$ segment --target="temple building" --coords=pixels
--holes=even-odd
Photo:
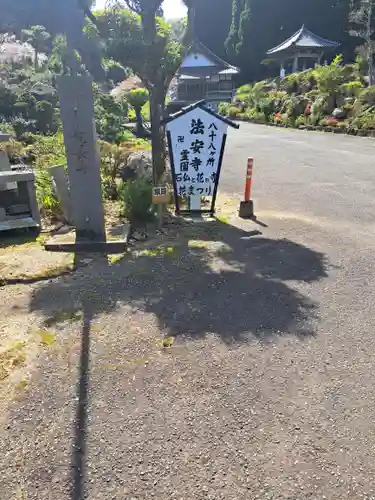
[[[325,39],[315,34],[302,26],[300,30],[279,45],[269,50],[266,54],[271,58],[277,60],[280,64],[280,76],[283,77],[287,74],[305,70],[321,64],[323,56],[326,50],[339,47],[339,43]]]
[[[239,69],[226,62],[217,56],[203,44],[199,42],[194,42],[184,59],[176,76],[170,87],[169,97],[171,101],[169,107],[176,109],[201,100],[205,100],[207,105],[216,111],[219,103],[225,101],[230,102],[234,96],[235,90],[235,78],[239,73]]]

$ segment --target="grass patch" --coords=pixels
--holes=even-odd
[[[188,242],[188,248],[194,249],[195,248],[205,248],[209,247],[212,243],[211,241],[197,240],[192,240]]]
[[[162,346],[165,348],[171,348],[174,342],[174,337],[170,336],[169,336],[165,338],[164,338],[162,342]]]
[[[18,342],[12,346],[5,351],[0,353],[0,381],[5,380],[11,373],[15,369],[22,367],[26,362],[26,354],[24,351],[26,344],[25,342]]]
[[[56,341],[56,337],[55,333],[47,330],[40,330],[37,332],[40,339],[41,346],[42,345],[47,347],[50,346]]]
[[[17,390],[23,390],[27,387],[28,383],[27,380],[23,379],[17,383],[15,387],[16,387]]]
[[[71,322],[75,321],[79,321],[83,319],[83,312],[77,309],[67,310],[57,311],[51,316],[44,321],[44,324],[47,328],[60,323],[71,321]]]
[[[49,266],[35,273],[15,273],[10,276],[0,278],[0,285],[4,286],[7,284],[29,282],[36,282],[53,278],[57,278],[64,275],[68,274],[74,271],[74,266],[71,264],[65,264],[59,265]]]
[[[180,254],[180,247],[171,247],[159,246],[152,250],[146,250],[142,251],[140,255],[149,257],[166,256],[173,258],[177,258]]]
[[[217,221],[218,221],[224,224],[229,224],[229,217],[224,215],[220,215],[216,217]]]
[[[124,258],[128,257],[128,255],[124,253],[120,254],[116,254],[110,255],[108,257],[108,261],[110,265],[113,265],[123,260]]]

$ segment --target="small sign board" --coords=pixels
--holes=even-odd
[[[167,187],[165,186],[155,186],[153,187],[152,196],[152,203],[155,204],[164,204],[168,203],[169,200]]]
[[[238,129],[238,125],[208,108],[200,101],[170,116],[167,120],[167,131],[176,209],[176,214],[191,213],[205,213],[214,214],[217,193],[226,141],[228,125]],[[203,210],[197,209],[197,198],[212,198],[210,210]],[[180,210],[180,198],[188,198],[190,210]]]

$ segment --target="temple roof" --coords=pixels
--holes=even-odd
[[[202,76],[205,74],[209,75],[215,73],[221,73],[219,72],[229,71],[233,74],[239,73],[239,70],[222,59],[215,54],[201,42],[195,41],[191,46],[180,67],[180,73],[185,75]]]
[[[305,28],[304,24],[303,27],[288,39],[279,45],[269,50],[266,54],[270,55],[282,52],[295,47],[300,48],[312,49],[317,48],[321,49],[326,48],[334,48],[339,46],[340,44],[336,42],[325,39],[317,35]]]

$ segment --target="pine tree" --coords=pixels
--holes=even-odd
[[[252,34],[251,28],[252,12],[251,8],[252,0],[242,0],[242,6],[239,23],[238,32],[238,41],[236,47],[236,53],[239,57],[247,48],[246,46],[248,41]]]
[[[229,33],[225,43],[227,54],[233,58],[237,54],[236,49],[239,39],[239,26],[241,11],[241,4],[242,4],[241,0],[233,0],[232,11],[232,21]]]

